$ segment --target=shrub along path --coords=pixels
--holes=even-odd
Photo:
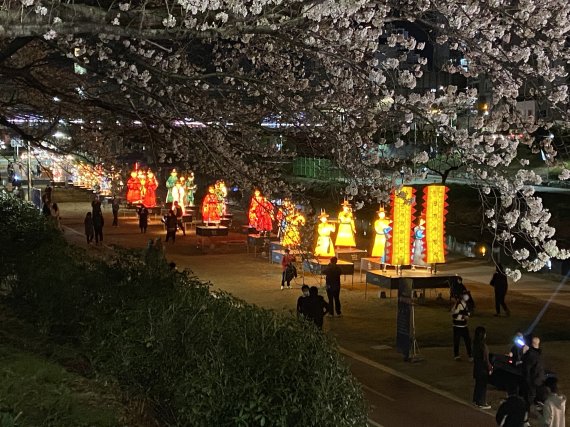
[[[428,296],[426,303],[416,307],[417,338],[424,361],[416,364],[405,363],[394,348],[395,338],[396,299],[379,299],[373,289],[364,299],[364,286],[356,272],[354,285],[344,280],[342,293],[343,317],[325,319],[325,332],[334,336],[345,352],[355,374],[362,383],[371,407],[370,418],[375,422],[385,426],[410,425],[412,417],[423,425],[457,425],[457,419],[462,419],[461,425],[494,425],[491,411],[484,413],[470,406],[473,383],[471,376],[472,365],[464,358],[462,362],[455,362],[452,357],[451,342],[451,320],[446,291],[443,300],[437,300],[434,294]],[[302,282],[318,286],[322,285],[317,277],[308,275],[296,279],[293,290],[280,291],[280,266],[269,263],[267,259],[247,253],[244,245],[209,242],[201,248],[194,231],[183,237],[179,234],[175,243],[164,244],[167,259],[177,262],[178,267],[191,269],[200,279],[211,281],[214,289],[223,289],[244,300],[292,316]],[[501,353],[508,351],[514,333],[518,330],[525,330],[538,314],[556,283],[540,279],[533,286],[533,276],[525,277],[520,285],[512,285],[507,301],[513,313],[512,317],[493,317],[493,289],[486,283],[493,270],[492,266],[471,260],[455,260],[444,267],[463,276],[464,281],[473,294],[477,304],[476,313],[470,321],[471,333],[479,325],[485,326],[491,351]],[[542,337],[546,367],[558,373],[562,392],[566,391],[570,372],[570,331],[565,323],[569,308],[560,304],[551,304],[534,331]],[[149,238],[164,237],[165,233],[159,221],[152,221],[147,234],[142,236],[138,230],[136,218],[120,218],[119,227],[112,227],[111,212],[107,207],[105,214],[105,245],[144,248]],[[65,203],[60,206],[68,240],[87,247],[83,237],[83,216],[90,207],[86,204]],[[495,411],[504,396],[503,392],[489,390],[488,399]],[[106,253],[105,246],[91,247],[93,252]],[[568,297],[567,286],[562,293],[561,300],[565,304]],[[246,236],[235,234],[230,237],[234,242]],[[435,389],[426,393],[426,387]]]

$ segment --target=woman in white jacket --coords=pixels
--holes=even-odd
[[[540,426],[547,427],[565,427],[565,416],[566,396],[558,394],[557,378],[553,377],[548,377],[545,382],[545,386],[549,389],[549,393],[544,403],[541,422]]]

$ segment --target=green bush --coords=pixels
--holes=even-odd
[[[351,375],[332,342],[312,325],[253,306],[224,293],[214,294],[196,278],[169,270],[160,250],[150,250],[143,256],[135,251],[119,251],[110,262],[93,260],[67,245],[39,219],[31,215],[28,228],[19,224],[21,236],[38,233],[44,237],[34,240],[34,257],[23,260],[12,259],[10,303],[21,313],[42,325],[42,331],[62,339],[74,337],[91,360],[95,372],[114,376],[126,391],[152,402],[158,419],[165,425],[220,426],[330,426],[362,426],[366,424],[366,410],[360,386]],[[17,242],[18,254],[30,249],[24,237]],[[4,241],[3,228],[10,225],[0,221],[0,239]]]

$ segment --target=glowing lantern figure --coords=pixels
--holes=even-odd
[[[144,200],[146,193],[146,183],[147,185],[146,178],[146,173],[141,170],[139,170],[137,176],[139,181],[140,195],[140,201]]]
[[[445,219],[447,212],[447,203],[446,203],[448,188],[442,185],[431,185],[424,188],[424,204],[423,204],[425,220],[425,263],[430,264],[441,263],[445,263]]]
[[[304,216],[298,211],[293,207],[292,207],[286,219],[286,226],[281,243],[284,247],[291,248],[295,248],[299,246],[301,242],[300,227],[304,225],[306,221]]]
[[[207,223],[214,222],[220,222],[220,218],[218,204],[218,198],[215,192],[215,188],[211,185],[208,190],[208,194],[204,197],[202,205],[202,213],[203,221]]]
[[[392,229],[389,218],[387,218],[383,207],[378,212],[378,219],[376,219],[374,223],[374,227],[376,234],[373,247],[371,253],[371,257],[379,257],[381,262],[384,263],[386,260],[386,244],[389,234]]]
[[[186,193],[186,204],[189,206],[194,206],[195,200],[195,192],[197,187],[195,183],[194,182],[194,173],[190,172],[186,181],[185,187]]]
[[[146,188],[145,195],[143,199],[143,205],[148,208],[155,207],[156,205],[156,191],[158,184],[157,180],[154,174],[151,170],[147,170]]]
[[[425,231],[425,220],[421,217],[413,230],[413,236],[412,255],[411,264],[418,266],[425,266],[426,264],[425,259],[424,242],[426,234]]]
[[[405,265],[409,265],[411,261],[412,231],[412,219],[414,211],[415,199],[414,194],[415,190],[411,187],[403,187],[394,191],[391,197],[392,201],[392,229],[387,250],[387,263],[398,266]]]
[[[277,209],[276,218],[278,226],[278,237],[282,240],[286,229],[287,223],[287,216],[292,206],[290,201],[286,199],[282,203]]]
[[[178,181],[178,177],[176,169],[173,169],[171,172],[169,177],[166,182],[167,193],[166,200],[167,203],[173,203],[174,201],[173,191],[175,186]]]
[[[263,234],[269,233],[273,228],[273,219],[274,215],[273,213],[274,207],[272,203],[263,196],[259,190],[255,190],[251,200],[248,213],[249,225],[254,228],[259,232]]]
[[[355,224],[351,206],[346,198],[342,205],[342,211],[338,215],[338,220],[339,224],[335,244],[336,247],[356,247],[355,234]]]
[[[224,181],[220,180],[215,183],[214,190],[216,196],[218,200],[218,214],[220,218],[227,214],[226,207],[226,202],[225,198],[227,197],[227,188]]]
[[[328,222],[328,214],[323,210],[319,216],[320,222],[317,229],[318,234],[317,243],[314,251],[314,255],[318,257],[331,257],[335,256],[334,246],[331,238],[331,234],[335,231],[335,225]]]
[[[177,201],[184,214],[185,210],[184,208],[185,206],[185,179],[182,175],[177,182],[172,190],[173,203]]]
[[[127,182],[127,191],[126,198],[128,203],[135,204],[140,202],[141,198],[141,194],[140,183],[137,171],[132,171],[129,178]]]

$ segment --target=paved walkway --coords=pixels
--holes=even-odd
[[[495,426],[493,411],[481,411],[470,404],[472,386],[471,373],[472,365],[466,362],[458,363],[451,360],[449,347],[421,348],[426,362],[413,364],[403,362],[401,356],[389,345],[378,345],[384,338],[387,329],[394,330],[396,299],[383,300],[370,293],[368,299],[364,299],[364,285],[355,273],[355,283],[343,282],[343,318],[326,318],[325,331],[335,337],[354,374],[361,382],[370,406],[370,425],[392,427],[411,425],[432,426]],[[246,252],[245,236],[239,233],[231,233],[229,238],[199,242],[193,230],[185,237],[178,236],[175,244],[165,244],[167,258],[177,263],[178,267],[191,269],[200,279],[210,281],[214,288],[225,290],[244,300],[288,315],[293,312],[302,282],[319,286],[319,277],[308,275],[294,281],[294,290],[279,291],[280,277],[280,266],[271,263],[265,258]],[[101,252],[116,245],[143,249],[149,238],[164,237],[165,233],[161,223],[152,219],[147,234],[141,234],[138,229],[136,219],[121,217],[119,227],[111,227],[112,220],[110,209],[105,210],[105,246],[88,248],[93,252]],[[466,284],[479,299],[485,302],[488,312],[490,289],[488,283],[494,268],[476,260],[456,260],[441,269],[462,275]],[[89,209],[89,205],[65,203],[60,206],[68,239],[84,247],[88,247],[83,238],[83,217]],[[513,293],[519,292],[546,300],[558,283],[528,276],[510,288]],[[441,322],[443,333],[449,334],[449,316],[444,304],[437,322]],[[488,398],[495,410],[504,393],[490,390]],[[493,318],[489,312],[480,315],[480,322],[499,322],[506,319]],[[567,306],[569,298],[568,284],[564,286],[561,299],[556,302]],[[502,346],[490,350],[500,352],[505,350]],[[241,239],[244,244],[235,244]],[[569,344],[566,353],[570,352]]]

